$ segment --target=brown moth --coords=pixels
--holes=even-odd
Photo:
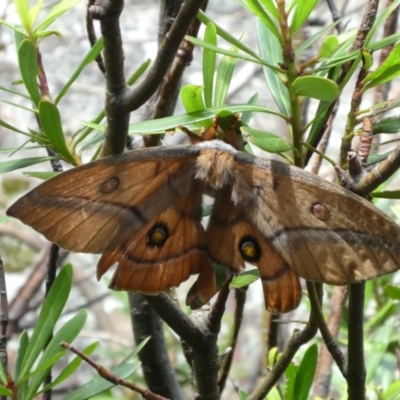
[[[210,299],[217,292],[212,262],[224,264],[234,273],[241,271],[247,262],[259,268],[267,309],[274,313],[290,311],[297,306],[301,298],[300,277],[313,281],[339,285],[366,280],[398,270],[400,263],[400,229],[393,221],[369,202],[347,190],[305,171],[278,161],[269,161],[239,152],[221,141],[208,141],[192,146],[177,146],[143,149],[99,160],[67,171],[45,182],[20,199],[6,213],[29,225],[63,248],[77,252],[102,253],[97,269],[97,278],[101,277],[114,263],[119,263],[110,285],[112,289],[156,294],[178,285],[192,274],[199,273],[196,295],[189,295],[188,302],[194,308]],[[202,228],[201,202],[203,190],[214,191],[215,202],[207,229]]]

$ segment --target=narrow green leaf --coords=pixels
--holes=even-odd
[[[29,0],[15,0],[15,4],[18,15],[20,19],[21,23],[25,29],[26,33],[30,33],[32,30],[32,26],[29,13]]]
[[[243,112],[241,116],[241,120],[244,125],[247,125],[250,121],[252,118],[254,114],[254,112]],[[249,100],[247,103],[248,104],[255,105],[258,103],[259,97],[258,93],[255,93]]]
[[[218,67],[216,81],[214,101],[214,106],[219,107],[225,104],[225,102],[230,84],[232,79],[233,73],[236,63],[236,58],[224,56],[221,61]],[[237,48],[232,51],[237,53]]]
[[[12,391],[11,391],[8,389],[2,386],[0,386],[0,394],[3,395],[12,397],[13,395]]]
[[[61,269],[44,301],[29,344],[24,358],[22,364],[19,380],[24,378],[29,372],[36,361],[40,353],[44,349],[49,338],[53,331],[55,325],[59,318],[68,298],[72,284],[72,266],[68,264]]]
[[[27,375],[26,375],[19,381],[19,385],[23,383],[33,377],[36,377],[36,375],[42,373],[44,370],[48,372],[51,367],[62,357],[66,354],[66,350],[61,350],[63,351],[60,351],[50,358],[49,358],[39,366],[37,367],[31,372]],[[26,394],[25,397],[26,399],[30,399],[37,395],[35,393],[33,397],[32,394]],[[32,393],[32,388],[29,381],[28,393]]]
[[[158,132],[162,132],[168,129],[175,128],[180,125],[188,125],[200,122],[209,119],[213,119],[218,114],[225,110],[231,112],[232,114],[244,112],[257,112],[275,115],[285,118],[286,117],[275,110],[258,105],[240,104],[234,105],[226,105],[222,107],[217,107],[180,115],[177,115],[160,119],[145,121],[129,125],[129,134],[138,134]],[[95,124],[84,122],[85,124],[101,131],[104,131],[105,127],[104,125]]]
[[[300,44],[298,48],[296,48],[295,53],[297,56],[301,54],[305,50],[310,47],[315,43],[319,41],[319,39],[323,37],[326,33],[331,32],[336,25],[341,21],[339,20],[331,24],[320,30],[308,38]]]
[[[385,23],[388,18],[398,6],[400,4],[400,0],[394,0],[393,2],[389,3],[384,7],[382,12],[378,15],[373,25],[371,30],[369,31],[364,44],[364,47],[371,51],[372,50],[370,47],[370,43],[375,36],[377,30]]]
[[[89,382],[78,389],[67,395],[63,400],[81,400],[88,399],[97,395],[109,389],[115,385],[112,383],[99,376],[96,376]],[[134,373],[140,366],[140,362],[132,362],[130,363],[122,363],[118,366],[111,369],[111,373],[120,377],[123,379],[126,379]]]
[[[23,168],[31,166],[36,164],[55,159],[55,157],[38,157],[34,158],[29,158],[0,162],[0,174],[14,170]]]
[[[204,100],[205,108],[209,108],[212,107],[212,96],[213,92],[214,78],[216,62],[216,52],[211,50],[207,48],[203,48],[203,72],[204,94]],[[212,45],[217,46],[217,41],[216,28],[213,23],[209,22],[206,26],[204,37],[204,41]]]
[[[247,393],[242,390],[238,390],[240,391],[238,392],[240,400],[245,400],[250,396]]]
[[[54,6],[46,16],[44,20],[36,27],[36,31],[40,32],[44,30],[54,22],[57,18],[63,14],[68,10],[73,7],[79,4],[79,0],[62,0]]]
[[[364,80],[365,88],[368,89],[382,84],[392,80],[400,74],[400,43],[397,43],[396,45],[389,54],[385,61],[373,72],[366,76]]]
[[[11,24],[6,21],[2,19],[0,19],[0,24],[6,26],[10,29],[15,32],[18,32],[23,38],[25,34],[24,28],[23,30],[20,26],[16,26],[12,24]],[[18,47],[17,45],[16,47]]]
[[[389,388],[386,390],[381,398],[383,400],[398,400],[400,397],[400,380],[398,380],[390,384]]]
[[[395,323],[395,320],[392,318],[388,320],[387,319],[386,323],[377,330],[374,335],[374,339],[372,343],[372,347],[369,352],[367,357],[368,361],[368,367],[366,380],[366,384],[370,383],[374,377],[376,373],[378,368],[381,364],[383,359],[391,340]]]
[[[377,134],[384,133],[388,134],[392,133],[396,133],[400,132],[400,116],[396,116],[392,117],[389,117],[379,121],[373,123],[373,128],[372,132],[374,135]]]
[[[78,369],[81,364],[83,360],[77,355],[67,366],[53,382],[49,385],[48,385],[40,392],[38,394],[45,392],[52,388],[57,386],[68,378]],[[93,353],[97,348],[100,342],[94,342],[82,351],[85,355],[89,355]]]
[[[265,151],[272,153],[282,153],[291,150],[292,146],[287,142],[280,137],[272,133],[264,131],[253,129],[249,127],[242,126],[242,132],[249,135],[250,139],[256,146]]]
[[[184,86],[181,90],[180,95],[181,101],[186,111],[189,113],[201,110],[204,110],[205,107],[203,101],[203,89],[201,86],[190,84]]]
[[[295,394],[294,393],[294,389],[297,375],[299,367],[293,364],[293,362],[290,362],[287,368],[286,367],[285,373],[287,380],[287,384],[285,390],[285,397],[284,395],[285,400],[295,400],[296,398]]]
[[[57,105],[60,100],[61,100],[68,90],[76,80],[79,76],[86,66],[93,62],[102,50],[104,45],[103,42],[103,37],[101,36],[96,42],[83,59],[78,67],[56,97],[54,104]]]
[[[246,271],[243,273],[235,277],[231,282],[229,286],[231,288],[235,288],[235,289],[247,286],[251,284],[260,278],[259,270],[257,269],[251,269],[253,270]]]
[[[263,60],[259,58],[254,58],[245,54],[240,53],[236,53],[226,49],[212,45],[194,37],[190,36],[186,36],[187,40],[188,40],[197,46],[209,49],[216,52],[216,53],[233,57],[251,62],[258,64],[265,65],[269,66],[270,68],[279,70],[279,68],[273,66],[268,64]]]
[[[7,385],[7,378],[4,371],[2,362],[0,362],[0,383],[4,385]],[[1,388],[1,384],[0,386]]]
[[[213,22],[216,28],[218,36],[219,36],[236,48],[237,48],[250,56],[255,60],[262,61],[258,54],[231,35],[217,24],[216,24],[201,10],[199,9],[198,18],[202,23],[206,25],[210,22]]]
[[[49,172],[43,172],[37,171],[39,172],[24,172],[24,175],[30,177],[37,178],[42,180],[46,180],[51,178],[59,174],[61,172],[53,172],[55,171]]]
[[[29,346],[29,337],[26,331],[23,331],[20,336],[19,341],[18,352],[17,359],[15,367],[15,376],[14,381],[18,381],[23,363],[23,361],[26,355],[27,350]],[[28,387],[28,380],[21,385],[20,384],[18,390],[19,398],[23,399],[26,391]]]
[[[59,344],[64,341],[70,343],[74,341],[84,326],[87,316],[86,310],[80,310],[80,312],[61,327],[54,336],[46,347],[36,369],[42,368],[41,372],[34,377],[31,381],[29,387],[28,397],[31,398],[35,397],[38,390],[48,375],[51,365],[47,368],[43,368],[42,365],[47,365],[49,359],[53,358],[62,348]]]
[[[31,24],[33,25],[35,22],[38,15],[42,8],[43,4],[43,0],[38,0],[36,5],[31,8],[29,12]]]
[[[64,159],[75,165],[79,164],[74,157],[70,152],[66,144],[62,127],[61,119],[58,108],[52,103],[48,101],[39,101],[39,115],[42,126],[45,133],[47,137],[56,150],[61,154]]]
[[[239,1],[239,3],[253,13],[262,23],[269,32],[280,42],[282,41],[281,35],[277,27],[277,23],[271,19],[269,15],[259,3],[257,0],[248,0],[246,1]]]
[[[37,50],[35,44],[30,40],[24,39],[18,48],[18,59],[19,67],[23,81],[30,96],[33,103],[37,106],[40,100],[40,94],[37,82],[38,67],[37,58]]]
[[[393,300],[395,300],[400,301],[400,288],[396,286],[390,285],[389,284],[384,286],[384,290],[387,296]]]
[[[373,198],[377,198],[394,199],[400,199],[400,190],[386,190],[388,191],[374,192],[371,194]]]
[[[282,48],[280,43],[261,22],[257,19],[258,46],[259,44],[260,53],[269,65],[277,66],[283,62],[282,52]],[[291,115],[288,90],[282,81],[281,75],[270,68],[264,66],[263,69],[267,84],[274,99],[281,113],[288,116]]]
[[[297,400],[308,400],[310,390],[312,386],[317,364],[318,353],[318,349],[317,344],[313,344],[307,349],[299,366],[294,387],[294,391]]]
[[[275,2],[274,2],[271,0],[259,0],[260,4],[266,8],[269,14],[270,14],[278,21],[279,21],[283,18],[282,17],[279,11],[276,6]]]
[[[296,79],[293,83],[292,88],[295,95],[313,98],[324,101],[334,101],[339,95],[339,88],[337,84],[333,81],[329,79],[317,76],[304,76]]]
[[[292,37],[294,33],[302,26],[309,16],[312,11],[315,7],[318,2],[318,0],[298,0],[297,2],[297,6],[295,10],[292,22],[290,28],[290,34]]]

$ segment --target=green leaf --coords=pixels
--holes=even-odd
[[[15,4],[18,15],[22,24],[26,31],[26,33],[30,33],[32,29],[32,26],[30,18],[29,9],[29,0],[15,0]]]
[[[68,378],[78,369],[81,364],[83,360],[78,356],[76,356],[67,366],[60,374],[51,384],[46,386],[40,393],[43,392],[47,391],[52,388],[57,386]],[[98,342],[94,342],[82,351],[85,355],[89,355],[93,353],[97,348],[99,344]]]
[[[336,82],[329,79],[318,76],[306,76],[297,78],[293,83],[292,90],[295,95],[318,99],[324,101],[334,101],[339,95],[339,88]]]
[[[38,369],[61,350],[60,343],[64,341],[70,344],[78,336],[85,324],[87,316],[86,310],[80,310],[80,312],[61,327],[48,344],[38,364]],[[31,380],[29,387],[28,398],[32,398],[36,396],[37,391],[44,381],[48,374],[51,366],[43,370]]]
[[[294,33],[302,26],[309,16],[312,11],[315,7],[318,2],[318,0],[298,0],[297,2],[297,6],[295,10],[292,22],[290,28],[290,34],[292,37]]]
[[[1,361],[0,364],[0,384],[7,385],[7,378],[4,372],[3,365]]]
[[[389,284],[384,286],[384,290],[387,296],[393,300],[397,300],[400,301],[400,288],[396,286],[390,285]]]
[[[400,74],[400,43],[397,43],[396,45],[389,54],[385,61],[373,72],[366,76],[363,82],[366,84],[365,89],[366,90],[371,88],[382,84],[392,80]]]
[[[204,94],[204,101],[205,107],[202,108],[208,108],[212,107],[212,100],[214,80],[215,69],[216,63],[216,52],[211,50],[207,48],[203,48],[203,72]],[[206,26],[204,37],[204,41],[212,45],[217,46],[217,42],[216,27],[212,22],[208,22]]]
[[[209,22],[213,22],[216,28],[218,36],[219,36],[225,40],[233,46],[239,49],[250,56],[255,60],[262,61],[258,54],[231,35],[217,24],[216,24],[200,9],[197,18],[206,26]]]
[[[23,331],[20,336],[19,341],[18,352],[17,359],[15,367],[15,381],[18,381],[23,363],[23,361],[26,355],[27,350],[29,346],[29,337],[26,331]],[[28,380],[21,385],[19,385],[18,392],[20,396],[20,398],[24,398],[24,394],[26,391],[28,387]]]
[[[39,171],[37,172],[24,172],[24,174],[25,176],[37,178],[42,180],[46,180],[51,178],[59,174],[61,172],[56,172],[52,171],[44,172]]]
[[[29,344],[21,366],[21,370],[18,381],[23,379],[29,372],[36,361],[40,353],[44,349],[49,338],[53,331],[55,325],[59,318],[68,298],[72,284],[72,266],[68,264],[61,269],[44,301]]]
[[[54,102],[55,106],[61,100],[68,90],[76,80],[79,76],[86,66],[93,62],[102,50],[104,45],[103,42],[103,37],[101,36],[91,48],[75,71],[57,96]]]
[[[47,137],[56,150],[61,154],[64,159],[75,165],[79,164],[74,157],[70,152],[66,145],[63,131],[62,126],[61,119],[58,108],[52,103],[48,101],[39,101],[39,115],[42,126],[45,133]]]
[[[261,22],[257,19],[258,46],[259,44],[260,53],[269,65],[277,66],[283,62],[282,52],[282,48],[280,43]],[[281,113],[288,116],[291,115],[289,97],[288,91],[285,85],[284,85],[280,74],[268,67],[264,66],[263,69],[267,84],[274,99]]]
[[[180,95],[181,101],[186,111],[189,113],[205,109],[203,101],[203,87],[198,85],[188,84],[181,88]]]
[[[285,391],[285,396],[283,397],[287,400],[295,400],[296,398],[294,394],[294,389],[296,381],[296,379],[299,367],[293,364],[291,361],[285,371],[285,374],[287,379],[287,383]]]
[[[57,158],[53,157],[37,157],[35,158],[29,158],[0,162],[0,174],[14,170],[23,168],[31,166],[40,163],[52,160]]]
[[[38,68],[37,57],[37,50],[35,44],[30,40],[22,40],[22,42],[18,48],[18,59],[19,67],[23,81],[30,96],[33,103],[37,106],[40,100],[40,94],[37,81]]]
[[[99,376],[95,376],[91,381],[70,393],[63,400],[81,400],[88,399],[101,393],[111,388],[115,385]],[[140,366],[140,362],[133,362],[131,363],[122,363],[118,366],[111,369],[111,373],[118,376],[123,379],[126,379],[134,373]]]
[[[243,112],[241,116],[241,120],[243,124],[243,125],[247,125],[250,121],[254,115],[254,112]],[[255,93],[249,100],[246,104],[255,105],[258,103],[259,97],[258,93]]]
[[[177,115],[160,119],[145,121],[129,125],[129,134],[137,134],[161,132],[170,129],[175,128],[180,125],[188,125],[200,122],[209,119],[213,119],[218,114],[225,110],[231,112],[232,114],[244,112],[255,112],[266,113],[279,116],[283,118],[285,117],[278,112],[272,109],[258,105],[244,104],[238,104],[234,105],[226,105],[222,107],[217,107],[180,115]],[[102,125],[85,122],[85,124],[103,132],[106,126]]]
[[[38,0],[36,5],[31,8],[29,12],[31,24],[33,25],[35,22],[38,15],[42,8],[43,4],[43,0]]]
[[[275,387],[273,387],[269,392],[266,397],[266,400],[282,400],[282,398],[277,388]]]
[[[8,389],[4,387],[0,386],[0,394],[3,395],[12,397],[13,395],[12,391],[11,391]]]
[[[372,343],[372,348],[371,348],[367,357],[368,363],[368,367],[366,380],[366,384],[370,383],[374,377],[376,373],[378,368],[381,364],[390,343],[394,328],[395,321],[392,317],[391,319],[386,321],[385,325],[381,326],[374,334],[374,339]]]
[[[62,0],[54,6],[46,16],[44,20],[36,27],[36,31],[39,32],[44,30],[54,22],[57,18],[63,14],[68,10],[73,7],[79,4],[79,0]]]
[[[324,40],[320,49],[319,53],[319,57],[323,58],[328,57],[334,53],[338,47],[339,43],[337,36],[332,35],[328,35]]]
[[[388,134],[392,133],[396,133],[400,132],[400,116],[396,116],[392,117],[389,117],[379,121],[380,122],[374,122],[373,124],[373,128],[372,132],[374,135],[377,134],[384,133]]]
[[[400,397],[400,380],[398,380],[390,384],[389,388],[386,390],[381,398],[383,400],[398,400]]]
[[[230,288],[234,288],[236,289],[241,288],[247,286],[251,284],[260,278],[259,270],[257,269],[251,269],[253,270],[246,271],[243,273],[235,277],[231,282],[229,286]]]
[[[372,197],[375,198],[397,199],[400,199],[400,190],[386,190],[388,191],[375,192],[371,193]]]
[[[245,1],[239,1],[239,3],[253,13],[262,23],[268,30],[278,41],[282,41],[281,35],[277,27],[276,22],[271,19],[268,14],[264,9],[259,3],[258,0],[249,0]]]
[[[304,355],[302,360],[299,366],[294,387],[294,391],[297,400],[307,400],[309,397],[309,393],[312,386],[313,381],[316,369],[318,356],[318,349],[317,344],[314,344],[309,347]]]
[[[241,129],[243,133],[248,134],[251,140],[256,146],[265,151],[272,153],[282,153],[291,150],[292,146],[287,142],[280,137],[272,133],[264,131],[253,129],[249,127],[244,127],[244,125]]]
[[[218,107],[222,106],[225,102],[235,66],[236,64],[236,58],[228,56],[224,56],[221,60],[217,72],[214,101],[214,106]],[[238,49],[233,49],[232,51],[237,53]]]

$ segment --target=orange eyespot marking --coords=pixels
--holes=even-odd
[[[117,189],[117,188],[119,185],[119,181],[117,178],[113,177],[114,178],[109,179],[102,184],[100,190],[103,193],[110,193]]]
[[[241,254],[241,255],[245,261],[254,262],[258,261],[260,259],[261,255],[261,249],[259,245],[255,239],[249,236],[243,237],[239,244],[239,250]]]
[[[148,246],[155,247],[160,247],[164,245],[169,236],[169,232],[167,226],[164,224],[157,224],[151,228],[148,233],[146,237],[147,243]]]
[[[325,221],[329,219],[330,217],[330,213],[328,209],[320,203],[317,203],[312,206],[312,212],[315,217],[322,221]]]

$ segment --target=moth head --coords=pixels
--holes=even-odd
[[[196,162],[196,167],[195,178],[202,180],[213,189],[220,189],[228,185],[232,185],[234,178],[234,155],[236,151],[233,147],[219,140],[215,140],[213,141],[206,141],[197,145],[201,150]]]

